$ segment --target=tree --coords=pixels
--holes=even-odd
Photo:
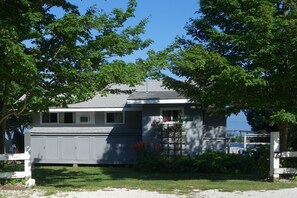
[[[24,134],[27,129],[28,131],[28,129],[32,123],[32,115],[30,114],[26,114],[28,115],[15,116],[11,116],[7,119],[6,130],[6,134],[9,140],[12,141],[13,144],[15,144],[17,151],[22,153],[24,150]],[[13,133],[13,138],[12,136]]]
[[[167,86],[175,89],[193,100],[206,106],[211,106],[216,112],[235,113],[245,109],[263,110],[271,112],[270,121],[276,123],[280,132],[281,150],[287,150],[288,128],[290,123],[296,123],[297,101],[297,52],[296,48],[297,40],[297,2],[290,0],[279,0],[275,1],[269,0],[201,0],[198,17],[190,20],[186,27],[188,37],[178,38],[172,48],[169,60],[171,64],[170,70],[178,76],[184,77],[186,81],[180,81],[167,77],[165,79]]]
[[[135,50],[144,49],[150,44],[152,40],[142,40],[140,35],[144,33],[147,19],[143,19],[133,27],[125,27],[125,22],[134,15],[136,0],[129,0],[127,10],[115,9],[109,14],[98,10],[94,7],[89,8],[85,13],[80,13],[77,6],[64,0],[17,0],[13,1],[3,0],[0,4],[0,126],[0,153],[4,152],[4,137],[6,121],[10,116],[16,116],[32,112],[45,110],[50,106],[65,106],[70,103],[82,101],[90,98],[97,92],[104,90],[106,86],[112,83],[124,83],[130,85],[134,85],[144,80],[147,72],[151,67],[143,60],[139,60],[134,63],[127,63],[119,59],[124,56],[132,54]],[[61,17],[54,14],[53,10],[61,11]]]
[[[267,111],[261,110],[246,110],[245,113],[249,125],[251,126],[253,132],[254,131],[260,131],[264,130],[268,132],[278,131],[277,130],[277,126],[275,125],[271,125],[269,119],[271,115],[271,113]]]

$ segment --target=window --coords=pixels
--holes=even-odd
[[[95,124],[95,112],[57,112],[53,113],[41,113],[40,116],[40,123],[47,123],[66,124]]]
[[[42,113],[42,123],[58,123],[58,113]]]
[[[166,109],[165,111],[165,109],[161,111],[162,117],[163,122],[174,122],[178,121],[178,119],[181,115],[182,117],[182,110],[180,109]]]
[[[95,124],[95,113],[93,112],[76,112],[76,123],[85,124]]]
[[[123,124],[124,122],[124,116],[123,112],[106,112],[105,121],[105,123],[110,124]]]
[[[64,123],[73,123],[73,113],[71,112],[67,113],[64,113]]]
[[[72,112],[62,112],[60,113],[59,114],[59,123],[75,123],[74,117],[74,113]]]
[[[89,117],[83,116],[80,117],[80,121],[81,123],[85,123],[89,122]]]

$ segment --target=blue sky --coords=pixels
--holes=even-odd
[[[146,27],[146,33],[142,37],[145,39],[151,39],[155,42],[150,47],[142,51],[138,51],[133,54],[133,56],[128,56],[127,61],[133,61],[137,58],[145,58],[148,49],[153,49],[157,51],[162,50],[172,43],[176,36],[181,36],[186,34],[184,27],[191,17],[195,18],[198,16],[197,12],[199,8],[198,0],[137,0],[138,3],[135,14],[135,18],[129,20],[126,25],[135,25],[140,20],[149,16],[149,21]],[[100,9],[102,9],[108,12],[113,8],[126,8],[128,0],[72,0],[73,4],[79,5],[80,10],[83,12],[89,7],[95,5]],[[231,130],[250,130],[250,126],[247,124],[246,119],[243,113],[241,113],[236,116],[231,114],[227,121],[227,128]]]
[[[148,49],[153,49],[157,51],[162,50],[173,42],[175,37],[178,35],[183,35],[186,33],[184,29],[185,24],[189,21],[190,18],[196,16],[195,12],[199,9],[199,5],[197,0],[137,0],[137,6],[135,14],[135,18],[132,18],[127,21],[126,25],[134,25],[142,19],[148,17],[149,21],[146,27],[146,33],[141,37],[151,39],[155,42],[151,46],[143,51],[136,52],[131,58],[132,62],[134,58],[144,58]],[[83,12],[89,7],[93,5],[97,5],[97,8],[102,9],[107,11],[111,11],[111,9],[116,7],[126,9],[128,0],[87,0],[79,1],[81,0],[69,1],[79,5],[81,11]]]

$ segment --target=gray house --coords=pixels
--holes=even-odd
[[[134,162],[136,158],[136,152],[132,145],[142,141],[148,143],[158,143],[162,148],[163,154],[170,155],[182,154],[187,155],[196,155],[203,152],[208,149],[225,151],[226,145],[225,131],[226,121],[226,117],[211,117],[204,113],[201,108],[176,92],[162,87],[162,83],[158,81],[147,81],[143,85],[134,87],[133,88],[122,85],[111,87],[126,90],[133,90],[132,94],[110,94],[106,96],[97,95],[93,98],[87,101],[70,105],[66,108],[50,108],[48,113],[39,113],[34,115],[34,123],[31,132],[31,149],[32,159],[34,163],[73,164],[130,164]],[[182,129],[178,134],[169,130],[171,126],[175,125],[179,118]]]

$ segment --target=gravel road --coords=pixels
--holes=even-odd
[[[249,191],[241,192],[237,191],[231,192],[221,192],[217,190],[212,190],[200,191],[198,190],[186,195],[170,194],[163,194],[155,192],[140,190],[117,189],[107,188],[107,189],[95,191],[90,191],[68,192],[59,192],[53,195],[45,196],[44,192],[37,190],[32,189],[30,190],[0,190],[0,196],[17,198],[19,197],[42,198],[104,198],[134,198],[132,197],[141,198],[239,198],[237,197],[244,198],[282,198],[280,197],[289,198],[293,198],[297,197],[297,188],[263,191]]]

